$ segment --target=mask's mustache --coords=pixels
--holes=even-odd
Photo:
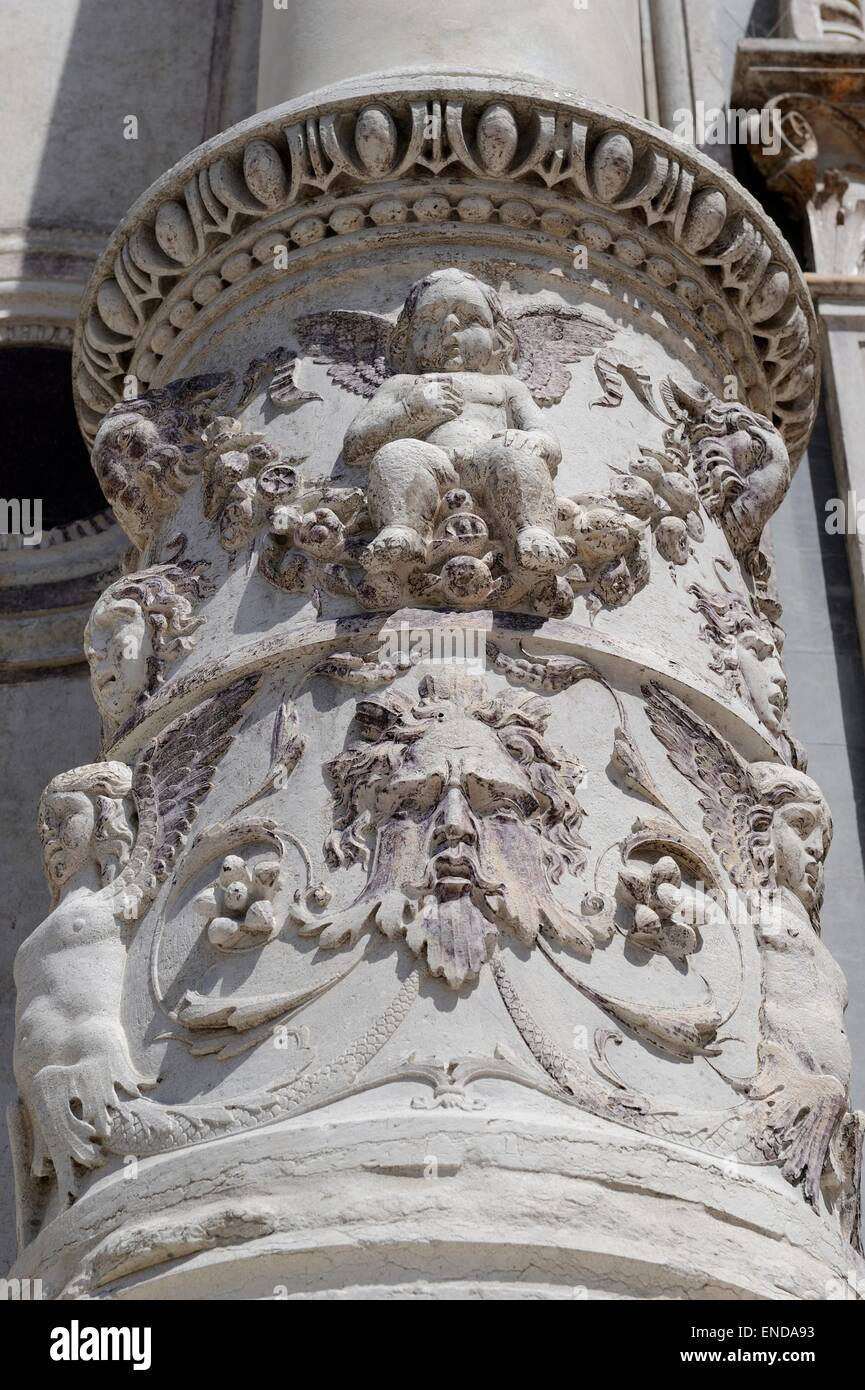
[[[505,886],[500,882],[492,880],[483,870],[475,851],[467,845],[446,847],[430,857],[422,878],[418,883],[406,883],[406,892],[413,895],[422,896],[435,892],[443,879],[465,879],[468,886],[482,894],[501,895],[505,894]]]

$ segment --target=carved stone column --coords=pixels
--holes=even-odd
[[[76,386],[99,480],[132,542],[126,573],[96,603],[86,637],[104,728],[102,762],[58,776],[45,792],[40,830],[57,906],[20,951],[17,1144],[22,1251],[15,1272],[40,1275],[48,1294],[130,1297],[828,1297],[857,1263],[860,1117],[848,1113],[843,979],[818,935],[829,813],[786,729],[779,611],[760,537],[809,434],[817,376],[814,313],[793,256],[754,202],[714,164],[637,119],[517,81],[420,76],[356,83],[267,112],[195,152],[140,200],[111,242],[87,294],[76,351]]]
[[[863,13],[862,0],[780,0],[779,6],[781,23],[779,32],[785,38],[833,43],[848,43],[861,44],[865,39],[865,17]]]
[[[805,30],[805,18],[822,16],[822,44],[745,42],[739,47],[735,80],[736,101],[775,112],[777,137],[770,147],[748,146],[768,187],[783,198],[794,217],[802,222],[811,269],[805,276],[817,305],[826,372],[826,403],[836,478],[847,524],[847,549],[860,641],[865,647],[865,539],[857,528],[857,502],[865,497],[865,464],[861,444],[865,422],[862,382],[865,377],[865,37],[859,4],[823,6],[791,5],[797,39],[818,37]]]

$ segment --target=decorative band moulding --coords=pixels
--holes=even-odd
[[[503,254],[530,231],[532,251],[560,264],[565,247],[586,244],[589,261],[641,274],[646,297],[678,295],[689,310],[701,310],[707,341],[722,343],[748,403],[775,419],[794,462],[801,455],[813,422],[819,384],[816,320],[802,272],[778,229],[745,190],[714,162],[657,127],[609,107],[508,78],[420,77],[370,81],[353,82],[259,114],[195,150],[144,194],[115,233],[98,263],[84,297],[73,352],[74,389],[82,430],[91,440],[101,415],[123,396],[126,376],[141,390],[171,377],[162,360],[196,337],[196,319],[206,306],[208,323],[247,281],[278,276],[338,237],[349,255],[381,231],[392,250],[399,233],[435,235],[436,226],[455,222],[501,240]],[[273,245],[287,246],[287,269],[273,269]]]

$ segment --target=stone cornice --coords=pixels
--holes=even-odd
[[[780,137],[777,150],[751,146],[751,156],[769,187],[783,197],[795,216],[807,220],[812,268],[820,278],[811,285],[812,292],[858,296],[865,249],[865,202],[862,195],[865,184],[865,46],[839,46],[814,49],[804,44],[743,44],[739,48],[734,84],[734,101],[775,113]],[[827,288],[829,279],[839,283]]]
[[[22,227],[0,231],[0,344],[71,347],[82,294],[106,239],[97,232]]]
[[[662,130],[608,107],[518,81],[473,75],[382,80],[373,95],[367,84],[353,83],[262,113],[197,149],[142,196],[109,243],[85,294],[74,354],[75,391],[82,427],[91,439],[101,414],[122,396],[128,375],[142,388],[162,384],[173,376],[172,363],[188,343],[247,290],[287,273],[273,266],[273,244],[286,244],[288,269],[326,251],[352,256],[378,238],[440,236],[443,231],[497,241],[504,249],[525,243],[559,261],[577,244],[587,244],[591,270],[639,274],[648,303],[654,291],[703,315],[706,341],[721,343],[752,407],[773,414],[795,459],[808,438],[816,397],[817,349],[811,300],[791,250],[757,203],[720,166]]]
[[[733,105],[761,102],[788,90],[806,90],[814,96],[843,103],[849,108],[865,101],[865,44],[838,44],[791,40],[745,39],[738,44],[732,87]]]

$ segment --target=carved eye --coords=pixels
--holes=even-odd
[[[540,809],[539,804],[532,792],[475,775],[467,778],[466,789],[470,804],[474,810],[487,813],[494,816],[499,815],[513,819],[526,820]]]
[[[506,816],[522,821],[527,819],[539,811],[539,804],[534,797],[528,794],[509,797],[495,796],[494,814]]]

